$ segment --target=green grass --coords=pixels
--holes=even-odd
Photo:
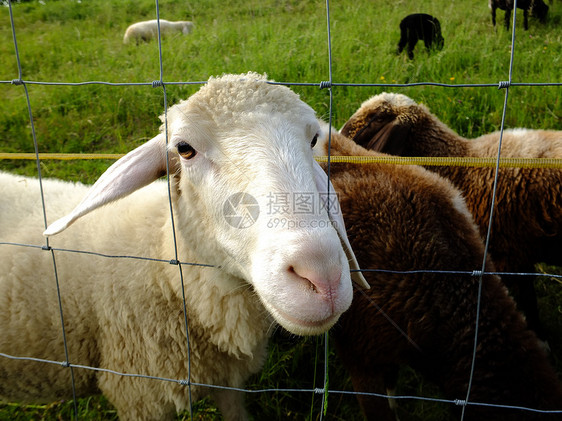
[[[508,78],[511,36],[500,24],[494,32],[486,2],[479,0],[452,2],[448,0],[357,0],[330,2],[333,82],[339,83],[382,83],[382,87],[333,87],[333,124],[339,128],[366,98],[383,91],[399,91],[426,105],[444,122],[464,136],[473,137],[500,128],[505,91],[495,87],[458,89],[429,86],[395,87],[395,83],[434,82],[453,84],[495,84]],[[326,7],[324,1],[298,0],[237,0],[226,2],[217,0],[161,1],[160,18],[194,20],[196,27],[190,36],[172,36],[163,40],[163,81],[204,81],[211,75],[252,71],[264,72],[277,81],[318,83],[329,79]],[[113,2],[106,0],[45,0],[45,5],[34,1],[12,5],[24,80],[33,81],[66,82],[100,81],[149,83],[160,78],[157,42],[126,46],[121,41],[125,28],[134,21],[155,18],[155,3],[151,0],[128,0]],[[163,108],[163,89],[146,86],[28,86],[40,152],[124,153],[155,135]],[[560,82],[562,62],[561,0],[554,0],[546,26],[531,18],[529,31],[522,31],[522,12],[518,13],[513,82]],[[249,388],[309,388],[322,386],[323,356],[315,362],[317,339],[299,340],[276,335],[264,372],[250,380]],[[505,127],[548,128],[562,130],[561,87],[511,87]],[[0,152],[34,152],[23,87],[4,83],[0,85]],[[399,36],[398,23],[404,15],[421,11],[438,16],[445,40],[444,50],[427,54],[420,43],[415,50],[415,61],[394,53]],[[281,393],[248,394],[248,407],[257,419],[318,419],[320,395]],[[553,361],[562,372],[561,286],[555,279],[546,278],[536,282],[544,322],[553,339]],[[93,182],[112,161],[41,161],[42,174],[46,176]],[[0,405],[0,419],[68,419],[74,408],[69,401],[40,406]],[[7,7],[1,7],[0,18],[0,81],[9,81],[19,78]],[[448,418],[441,405],[401,401],[405,419],[444,420]],[[102,397],[79,400],[80,418],[89,420],[116,419],[115,411]],[[353,397],[331,394],[328,400],[328,419],[341,420],[360,418]],[[329,116],[329,90],[295,85],[293,89],[323,117]],[[407,368],[402,374],[402,394],[436,396],[436,389]],[[330,389],[351,390],[350,382],[332,354],[330,358]],[[33,175],[37,172],[34,161],[2,160],[0,169]],[[169,104],[191,95],[199,86],[171,85],[166,88]],[[208,401],[196,405],[196,419],[216,420],[216,411]]]

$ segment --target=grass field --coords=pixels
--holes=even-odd
[[[503,11],[498,16],[499,27],[494,31],[486,0],[453,1],[449,0],[356,0],[330,2],[332,77],[334,83],[372,83],[385,85],[372,87],[333,86],[333,123],[339,128],[365,99],[383,91],[399,91],[426,105],[444,122],[464,136],[473,137],[500,128],[505,92],[494,87],[461,88],[429,86],[398,87],[394,84],[433,82],[448,84],[497,84],[508,79],[512,35],[503,28]],[[251,71],[264,72],[277,81],[297,83],[327,81],[330,74],[325,2],[308,0],[192,0],[188,1],[168,0],[159,2],[161,19],[194,21],[196,27],[190,36],[174,35],[162,40],[163,82],[205,81],[211,75]],[[129,23],[155,18],[155,2],[151,0],[47,0],[12,4],[23,80],[43,82],[80,82],[149,83],[160,78],[158,42],[124,45],[121,37]],[[71,86],[27,84],[40,152],[91,153],[124,153],[155,135],[160,123],[158,119],[164,108],[162,87],[97,85]],[[518,14],[512,82],[562,82],[562,0],[554,0],[546,26],[531,17],[528,31],[523,31],[522,12]],[[323,342],[313,338],[302,341],[279,334],[274,338],[271,354],[263,373],[250,380],[249,389],[323,387]],[[510,87],[505,127],[548,128],[562,130],[562,90],[561,86]],[[0,82],[0,152],[34,152],[24,87]],[[318,419],[321,400],[320,395],[280,393],[248,394],[248,407],[257,419]],[[428,54],[419,43],[413,62],[395,52],[399,36],[398,24],[405,14],[427,12],[440,18],[445,44],[444,50]],[[553,361],[562,373],[562,288],[554,279],[545,278],[537,282],[543,320],[552,338]],[[91,183],[112,163],[105,161],[41,161],[42,175]],[[0,420],[69,419],[74,409],[69,401],[42,406],[0,405]],[[8,7],[0,7],[0,81],[8,82],[19,78]],[[448,415],[441,405],[405,401],[403,419],[446,421]],[[360,419],[353,397],[334,394],[328,398],[327,419],[340,420]],[[101,397],[80,400],[80,419],[94,420],[116,419],[115,410]],[[323,118],[329,115],[330,91],[314,86],[292,86]],[[437,390],[407,368],[402,374],[402,393],[410,395],[437,396]],[[344,373],[330,353],[330,389],[352,389]],[[35,161],[0,160],[0,169],[32,175],[37,173]],[[200,85],[166,85],[167,103],[172,104],[196,91]],[[195,419],[211,420],[219,418],[210,402],[197,403]],[[548,273],[562,273],[561,268],[541,268]]]

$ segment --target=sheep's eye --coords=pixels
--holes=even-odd
[[[177,148],[179,155],[185,159],[192,159],[197,153],[197,152],[191,145],[186,142],[180,142],[177,144]]]
[[[313,138],[311,142],[311,148],[314,148],[315,144],[316,145],[318,138],[318,134],[316,134]]]

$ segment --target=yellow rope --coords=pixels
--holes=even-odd
[[[386,156],[330,156],[330,162],[335,163],[345,163],[362,164],[377,163],[401,165],[447,166],[484,167],[496,167],[496,158],[468,157],[410,157]],[[510,168],[562,168],[562,159],[542,158],[500,158],[499,167]],[[328,156],[320,156],[315,158],[319,162],[328,162]]]
[[[331,156],[329,160],[333,163],[343,163],[362,164],[377,163],[401,165],[449,166],[482,167],[496,167],[496,158],[468,157],[405,157],[382,155],[380,156]],[[562,159],[544,158],[500,158],[500,167],[509,168],[549,168],[562,169]],[[39,160],[87,160],[104,159],[115,160],[121,158],[124,154],[76,154],[54,153],[39,153]],[[36,160],[35,153],[0,153],[0,160],[8,159],[19,160]],[[328,162],[328,156],[320,156],[315,158],[319,162]]]
[[[116,160],[124,156],[124,154],[99,154],[65,153],[39,153],[39,160],[85,160],[108,159]],[[0,159],[27,160],[35,160],[37,156],[33,153],[0,153]]]

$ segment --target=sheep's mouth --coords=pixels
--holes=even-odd
[[[293,333],[303,335],[311,335],[323,333],[333,326],[339,318],[340,314],[338,313],[332,313],[326,318],[318,320],[301,319],[290,315],[274,307],[274,314],[282,326]]]

